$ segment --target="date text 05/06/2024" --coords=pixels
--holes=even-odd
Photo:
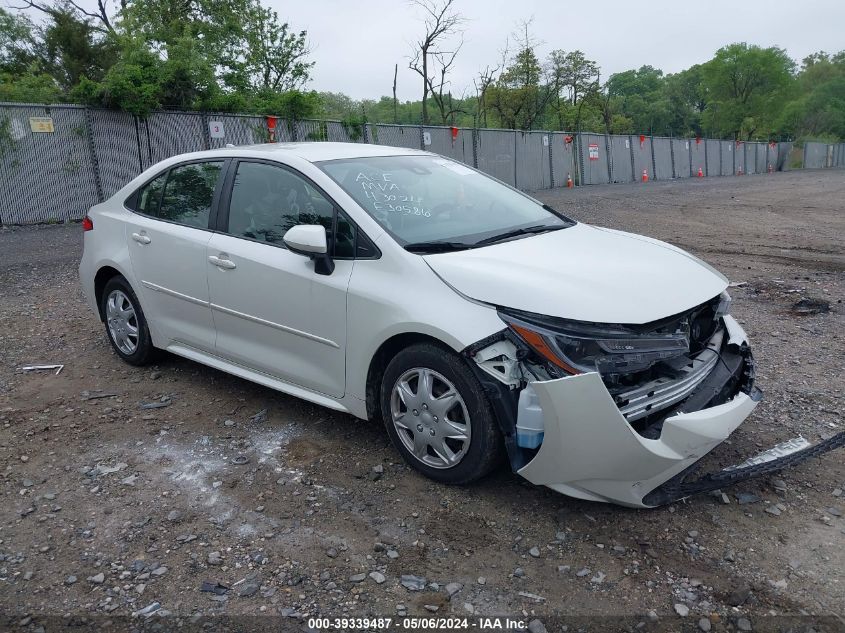
[[[404,630],[467,630],[490,631],[525,631],[528,627],[526,622],[520,619],[504,617],[481,617],[473,619],[457,617],[451,617],[441,618],[431,617],[377,618],[308,618],[308,629],[319,630],[350,631],[361,630],[385,630],[389,631]]]

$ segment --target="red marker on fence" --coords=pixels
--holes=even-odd
[[[572,188],[574,185],[573,181],[571,177],[571,174],[568,174],[567,178],[566,187],[568,188]]]
[[[700,168],[699,166],[697,176],[698,177],[700,178],[704,176],[701,166]]]
[[[266,121],[268,133],[268,142],[275,142],[275,138],[277,121],[277,117],[273,116],[267,116]]]
[[[643,183],[647,183],[649,179],[649,177],[646,169],[644,169],[642,173],[642,181]]]

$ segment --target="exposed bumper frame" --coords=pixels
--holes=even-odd
[[[545,431],[543,442],[536,454],[527,456],[506,439],[514,470],[531,482],[574,497],[637,507],[652,507],[701,492],[712,490],[785,467],[845,444],[845,432],[817,445],[769,462],[709,475],[695,482],[687,482],[699,460],[724,441],[752,412],[760,398],[760,391],[753,388],[753,363],[747,351],[747,335],[732,317],[726,316],[724,320],[732,351],[743,352],[743,371],[747,379],[742,391],[733,383],[719,383],[700,407],[728,385],[732,385],[730,394],[718,400],[720,404],[690,411],[682,405],[662,422],[656,437],[645,437],[634,430],[621,414],[597,372],[532,383],[542,406]],[[513,426],[516,415],[511,407],[513,399],[499,396],[493,403],[503,427]],[[509,412],[510,420],[501,418]]]

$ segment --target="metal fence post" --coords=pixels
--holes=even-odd
[[[670,147],[670,157],[672,172],[672,178],[674,179],[678,178],[675,166],[674,138],[670,135],[669,139]]]
[[[362,135],[363,143],[368,144],[370,143],[369,134],[369,126],[365,119],[362,124]]]
[[[583,151],[583,133],[579,131],[577,134],[577,157],[576,164],[579,166],[580,170],[578,181],[579,186],[585,184],[585,169]]]
[[[611,142],[609,134],[605,133],[604,135],[605,145],[607,160],[607,167],[608,173],[609,183],[613,183],[613,158],[611,150]]]
[[[144,125],[147,142],[147,151],[149,163],[148,167],[153,164],[152,149],[152,145],[150,136],[149,125],[149,118],[144,118]]]
[[[514,150],[513,154],[514,172],[514,187],[518,188],[518,184],[517,173],[518,173],[517,160],[517,130],[514,130]]]
[[[687,149],[688,155],[688,160],[690,177],[693,177],[692,154],[692,143],[688,140],[686,140]]]
[[[133,115],[134,127],[135,127],[136,141],[138,156],[139,173],[143,171],[142,149],[141,142],[139,124],[138,117],[135,115]]]
[[[707,138],[703,139],[704,145],[704,159],[705,157],[704,170],[705,176],[710,176],[709,170],[708,157],[708,147]]]
[[[654,142],[655,138],[652,134],[650,137],[651,152],[652,166],[652,178],[657,181],[655,151]]]
[[[548,131],[545,136],[548,140],[549,169],[550,183],[549,189],[553,189],[555,185],[553,155],[553,135],[551,131]]]
[[[473,165],[474,168],[478,169],[478,154],[479,134],[479,130],[476,128],[472,128],[472,143]]]
[[[636,173],[636,168],[634,151],[634,140],[633,135],[629,135],[629,152],[631,167],[632,181],[637,183],[638,177]]]
[[[104,199],[100,173],[99,164],[93,138],[93,124],[91,111],[89,107],[85,107],[85,123],[88,148],[90,156],[98,202],[103,202]]]
[[[203,136],[205,149],[207,150],[211,149],[211,140],[210,135],[209,120],[206,112],[202,112],[200,115],[203,127]]]

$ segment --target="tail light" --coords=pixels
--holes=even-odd
[[[93,230],[94,226],[92,219],[86,215],[82,221],[82,226],[83,232],[85,232]]]

